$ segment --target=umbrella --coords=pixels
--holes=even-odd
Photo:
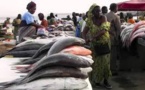
[[[131,1],[127,1],[119,3],[118,4],[118,10],[121,11],[145,11],[145,0],[129,0]]]

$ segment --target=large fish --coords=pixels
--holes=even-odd
[[[50,67],[44,68],[36,72],[31,76],[22,80],[20,83],[22,84],[30,82],[36,80],[36,79],[45,78],[60,77],[69,77],[82,78],[83,79],[88,77],[89,76],[85,73],[82,73],[81,70],[80,70],[76,68],[68,67],[64,67],[60,66],[62,67],[55,66],[54,67]]]
[[[26,51],[18,51],[8,52],[4,55],[11,55],[15,57],[31,57],[38,51],[36,50],[28,50]]]
[[[16,47],[20,47],[26,45],[36,44],[40,44],[44,45],[52,41],[53,40],[47,39],[37,39],[33,40],[28,40],[21,43],[17,45],[16,46]]]
[[[24,45],[20,47],[15,47],[8,52],[16,51],[20,51],[31,50],[37,50],[43,46],[43,44],[29,44],[31,45],[27,44],[29,45]]]
[[[55,54],[47,57],[43,60],[39,62],[37,62],[37,66],[35,63],[33,68],[32,71],[30,71],[26,77],[26,78],[30,76],[34,73],[46,67],[53,66],[65,66],[77,68],[83,67],[82,68],[86,67],[90,67],[91,65],[91,63],[87,60],[83,58],[79,57],[76,55],[61,53],[57,53],[59,54]]]
[[[84,79],[79,78],[67,77],[64,77],[60,78],[49,78],[39,79],[32,82],[20,85],[14,85],[10,87],[3,89],[0,90],[35,90],[33,89],[37,90],[35,89],[40,90],[93,90],[91,89],[86,89],[86,88],[88,85],[87,81]]]
[[[19,62],[14,64],[17,65],[29,64],[33,64],[42,59],[44,56],[42,56],[34,59],[30,59],[26,60],[25,58],[25,61]]]
[[[53,42],[51,42],[43,46],[36,52],[32,58],[33,59],[34,59],[40,56],[44,53],[47,53],[52,46],[55,42],[54,40]]]
[[[85,40],[80,38],[72,37],[68,37],[61,39],[54,44],[50,49],[48,52],[47,56],[48,54],[48,56],[59,52],[65,48],[73,45],[80,45],[85,44]]]
[[[38,61],[42,59],[47,53],[51,47],[55,42],[51,42],[41,47],[31,58],[22,60],[20,63],[16,63],[19,64],[33,64]]]

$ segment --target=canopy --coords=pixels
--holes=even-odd
[[[127,1],[119,3],[118,4],[118,10],[121,11],[145,11],[145,0],[129,0],[131,1]]]

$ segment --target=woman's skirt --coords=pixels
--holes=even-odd
[[[20,27],[18,31],[18,34],[19,38],[18,39],[18,43],[20,43],[24,41],[24,37],[31,37],[36,34],[36,27],[32,26],[22,26],[24,27]]]

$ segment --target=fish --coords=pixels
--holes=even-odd
[[[44,57],[39,57],[41,58],[31,59],[30,59],[23,61],[15,63],[15,65],[20,65],[29,64],[33,64],[42,59]]]
[[[134,32],[132,36],[133,36],[141,32],[145,32],[145,28],[142,28],[138,29],[138,30]]]
[[[85,79],[89,76],[85,73],[82,73],[81,70],[80,70],[76,68],[69,67],[57,66],[52,66],[54,67],[50,67],[44,68],[36,72],[31,76],[24,79],[19,83],[23,84],[28,83],[38,79],[44,78],[48,78],[61,77],[72,77]]]
[[[33,89],[42,90],[90,90],[92,89],[87,89],[85,88],[89,85],[88,84],[86,80],[88,79],[75,78],[71,77],[58,77],[60,78],[56,77],[58,78],[48,78],[40,79],[33,81],[29,83],[18,85],[14,85],[4,89],[0,89],[3,90],[35,90]]]
[[[3,56],[8,55],[12,55],[14,57],[31,57],[38,51],[36,50],[29,50],[25,51],[18,51],[8,52]]]
[[[47,53],[51,47],[55,42],[53,42],[55,41],[51,42],[41,47],[31,58],[27,59],[20,60],[22,61],[15,64],[33,64],[38,61],[42,59]]]
[[[26,45],[36,44],[40,44],[44,45],[52,41],[48,39],[43,39],[45,40],[41,39],[36,39],[34,40],[29,40],[22,42],[17,45],[16,46],[16,47],[20,47]]]
[[[40,56],[44,53],[47,53],[52,46],[55,42],[56,41],[53,41],[41,47],[32,57],[32,59],[34,59]]]
[[[60,52],[67,53],[71,53],[72,54],[85,56],[90,55],[92,54],[91,50],[85,48],[81,46],[71,46],[69,47],[64,49]]]
[[[86,60],[83,58],[81,58],[76,55],[69,54],[63,53],[57,53],[59,54],[55,54],[47,57],[43,60],[39,62],[38,61],[36,66],[36,64],[34,64],[32,69],[25,78],[27,78],[34,74],[36,72],[46,67],[55,66],[67,66],[65,67],[69,66],[68,67],[80,68],[91,67],[91,63],[87,60]]]
[[[7,52],[20,51],[33,50],[37,50],[43,46],[43,44],[30,44],[32,45],[27,44],[29,45],[24,45],[20,47],[15,47],[9,51]]]
[[[66,37],[68,38],[59,39],[61,40],[56,41],[50,49],[47,54],[48,56],[56,53],[60,53],[59,52],[67,47],[74,45],[81,45],[85,44],[85,40],[80,38],[74,37]]]
[[[77,55],[77,56],[86,60],[91,64],[92,64],[94,63],[94,59],[93,61],[91,56],[83,56]]]
[[[137,23],[136,23],[130,35],[129,40],[131,38],[134,32],[140,28],[140,26],[145,25],[145,21],[141,21]]]
[[[138,33],[131,37],[129,45],[130,44],[131,45],[134,39],[138,37],[142,37],[145,36],[145,33],[143,32],[139,32],[141,33]]]

